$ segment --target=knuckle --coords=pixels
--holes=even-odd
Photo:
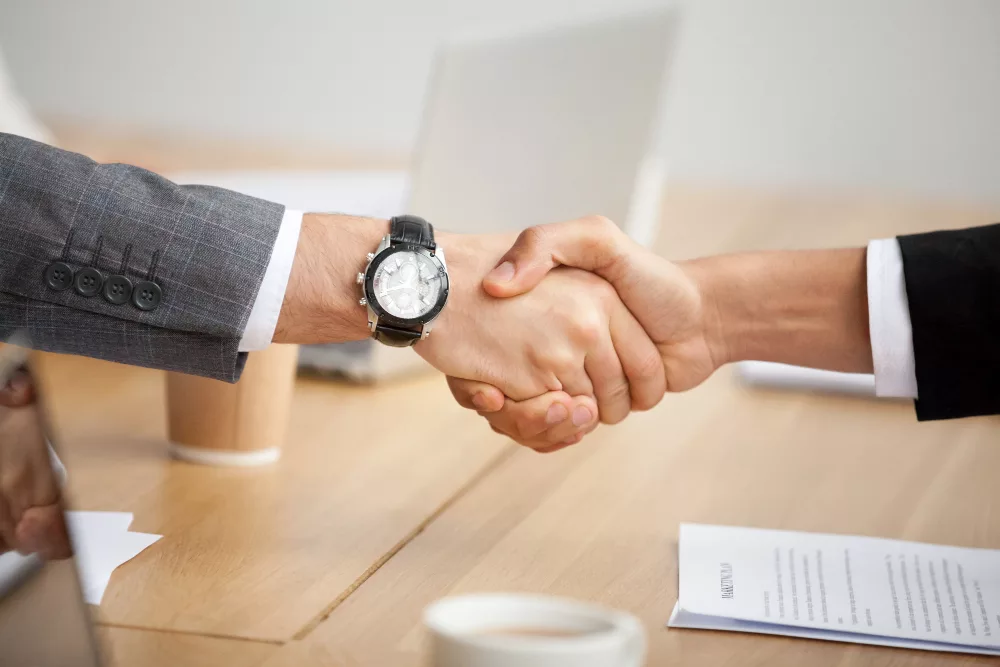
[[[583,345],[586,349],[590,349],[598,344],[602,339],[608,328],[595,313],[584,314],[582,313],[573,324],[572,333],[572,339]]]
[[[573,370],[579,365],[575,355],[568,347],[560,347],[549,351],[546,355],[546,366],[554,371],[557,376],[561,373]]]
[[[618,384],[613,390],[605,399],[607,406],[599,411],[600,418],[600,422],[605,424],[612,425],[619,423],[627,417],[631,407],[631,402],[629,394],[629,388],[627,384]]]
[[[626,237],[619,227],[609,218],[597,215],[587,219],[584,241],[585,249],[592,259],[596,266],[605,272],[612,271],[616,264],[620,264],[622,260],[622,250]]]
[[[602,233],[606,233],[614,231],[618,229],[614,222],[607,217],[602,215],[590,215],[586,220],[587,225],[593,232]]]
[[[527,249],[534,249],[544,245],[546,234],[544,226],[536,225],[525,229],[520,234],[515,244]]]
[[[604,280],[595,276],[596,279],[592,281],[592,290],[595,296],[601,304],[607,306],[616,302],[621,301],[617,292],[611,284]]]
[[[658,354],[652,352],[645,355],[638,361],[635,371],[639,379],[644,381],[649,389],[645,391],[636,392],[633,398],[633,410],[645,411],[655,407],[661,399],[666,388],[665,381],[665,371],[662,359]]]
[[[604,389],[603,396],[605,401],[610,404],[626,404],[630,402],[630,385],[626,380],[616,381],[612,384]]]

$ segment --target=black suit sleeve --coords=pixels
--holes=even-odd
[[[920,421],[1000,413],[1000,224],[963,230],[945,231],[899,237],[913,336],[916,375],[919,397],[916,403],[917,416]]]

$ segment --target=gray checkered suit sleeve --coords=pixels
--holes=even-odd
[[[238,352],[238,346],[270,257],[283,214],[283,206],[217,188],[201,186],[180,186],[143,169],[119,164],[98,164],[88,158],[16,136],[0,133],[0,341],[23,329],[38,349],[90,356],[130,364],[196,374],[232,382],[238,379],[247,355]],[[122,275],[134,284],[149,280],[160,287],[162,296],[154,310],[142,310],[131,301],[117,304],[102,294],[86,297],[74,288],[55,290],[46,282],[46,268],[61,260],[76,273],[91,266],[105,276]]]

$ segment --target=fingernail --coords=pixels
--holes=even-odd
[[[484,393],[478,391],[472,398],[472,402],[475,407],[479,410],[485,410],[489,407],[487,399]]]
[[[568,410],[563,404],[555,403],[548,408],[546,415],[546,422],[549,426],[563,422],[568,417]]]
[[[591,422],[593,418],[591,411],[586,406],[578,406],[573,410],[572,419],[574,426],[582,426]]]
[[[489,279],[496,282],[509,282],[514,277],[515,271],[515,267],[513,263],[509,261],[505,261],[494,269],[492,271],[488,276]]]

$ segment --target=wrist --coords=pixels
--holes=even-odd
[[[279,343],[315,344],[362,340],[370,335],[367,324],[367,311],[359,302],[362,295],[356,281],[357,274],[364,269],[366,253],[373,252],[388,231],[388,221],[343,215],[309,213],[304,215],[295,255],[273,340]]]
[[[727,293],[727,277],[723,266],[714,258],[705,258],[678,263],[681,269],[695,286],[699,298],[701,318],[701,335],[709,352],[714,369],[737,360],[734,356],[734,350],[739,348],[739,343],[735,339],[739,330],[731,321],[733,313],[727,312],[726,303],[720,296]]]
[[[426,340],[418,342],[414,349],[423,356],[445,353],[456,337],[474,327],[478,309],[477,302],[488,297],[482,287],[482,281],[513,243],[515,237],[511,235],[479,235],[457,234],[435,231],[437,246],[444,249],[449,277],[449,298],[433,326],[432,333]]]
[[[848,249],[772,252],[719,256],[696,260],[686,264],[702,295],[705,336],[717,365],[742,360],[769,361],[849,372],[871,372],[871,353],[868,326],[865,257],[864,248]]]

